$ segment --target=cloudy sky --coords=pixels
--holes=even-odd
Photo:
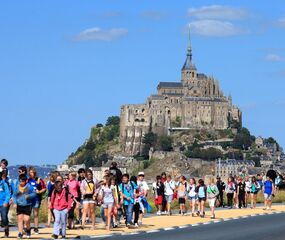
[[[187,43],[187,26],[191,27],[194,61],[199,71],[214,76],[218,79],[225,94],[232,94],[233,100],[243,111],[243,123],[256,135],[273,136],[285,147],[284,125],[285,111],[285,44],[285,1],[277,0],[271,5],[266,0],[238,1],[182,1],[177,2],[169,1],[105,1],[61,1],[0,1],[0,27],[1,31],[0,46],[1,59],[0,76],[1,93],[0,98],[0,158],[6,157],[13,164],[60,163],[88,137],[91,125],[104,122],[109,115],[119,115],[120,105],[127,103],[143,103],[148,95],[153,94],[159,81],[179,81],[181,68],[185,58]]]

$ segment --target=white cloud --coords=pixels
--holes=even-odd
[[[284,60],[285,59],[281,56],[277,54],[271,54],[273,53],[266,55],[265,60],[272,62],[279,62]]]
[[[110,41],[115,40],[122,37],[126,36],[128,34],[128,30],[124,28],[114,28],[107,30],[102,29],[98,27],[93,27],[95,28],[90,28],[83,31],[73,37],[73,40],[78,41]]]
[[[193,17],[200,19],[210,19],[229,20],[235,20],[244,19],[248,17],[249,16],[249,12],[245,9],[241,8],[236,8],[227,6],[217,5],[213,5],[209,6],[205,6],[198,8],[192,8],[188,9],[188,16]]]
[[[285,17],[283,17],[277,20],[277,26],[284,28],[285,28]]]
[[[246,33],[246,31],[230,22],[226,21],[212,20],[204,19],[206,20],[201,20],[193,21],[189,23],[190,28],[193,33],[198,35],[210,37],[224,37],[238,35],[245,33]]]

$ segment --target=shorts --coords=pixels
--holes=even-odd
[[[87,198],[83,199],[83,204],[95,204],[95,200],[92,198]]]
[[[188,200],[193,202],[197,200],[197,196],[188,196]]]
[[[198,196],[198,200],[199,202],[206,201],[206,197],[201,197],[203,198],[199,197]]]
[[[157,199],[156,197],[154,203],[155,201],[155,205],[162,205],[163,200],[163,196],[157,196]]]
[[[264,193],[264,199],[266,200],[270,200],[271,202],[272,198],[272,194],[270,194]]]
[[[179,198],[178,201],[179,204],[185,204],[186,201],[185,198]]]
[[[252,193],[250,191],[246,191],[247,195],[248,194]]]
[[[114,205],[114,203],[103,203],[101,206],[105,209],[112,209]]]
[[[40,200],[36,200],[32,205],[33,210],[35,207],[35,209],[39,209],[41,205],[41,201]]]
[[[171,203],[173,199],[173,195],[165,195],[165,199],[167,203]]]
[[[32,207],[31,205],[25,206],[23,206],[17,205],[17,207],[16,211],[17,215],[21,215],[21,214],[25,215],[30,216],[32,211]]]
[[[257,195],[258,193],[258,191],[254,192],[251,192],[251,194]]]
[[[209,207],[215,207],[216,198],[212,198],[214,199],[208,199],[209,205]]]

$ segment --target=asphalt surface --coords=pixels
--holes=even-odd
[[[192,226],[180,229],[162,229],[156,232],[141,233],[134,235],[121,235],[109,237],[104,237],[99,239],[124,240],[168,240],[172,239],[179,240],[224,240],[222,239],[231,240],[243,239],[256,240],[285,240],[285,213],[281,213],[279,214],[274,214],[270,215],[258,216],[215,223],[204,225]]]

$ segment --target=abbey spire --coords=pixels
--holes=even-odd
[[[182,69],[183,70],[187,69],[196,70],[196,68],[194,64],[192,62],[192,50],[191,39],[190,32],[190,28],[189,26],[188,40],[188,44],[186,58],[185,62]]]

